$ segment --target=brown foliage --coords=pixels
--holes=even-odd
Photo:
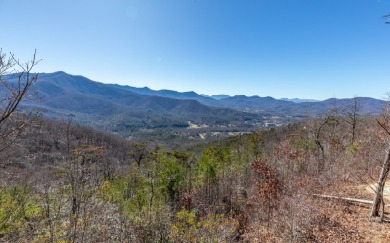
[[[276,201],[281,190],[281,183],[278,179],[278,176],[276,170],[272,169],[264,159],[256,159],[251,165],[251,167],[258,177],[257,178],[257,187],[260,198],[261,197],[267,200],[268,201]]]

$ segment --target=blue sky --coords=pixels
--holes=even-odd
[[[390,1],[378,0],[126,0],[55,0],[0,0],[0,20],[2,24],[0,35],[0,47],[7,52],[12,52],[22,60],[28,60],[36,49],[41,62],[34,71],[52,72],[61,70],[73,74],[82,75],[99,82],[125,84],[138,87],[147,86],[154,89],[172,89],[180,91],[195,91],[202,94],[239,94],[294,98],[292,97],[323,99],[335,97],[342,98],[357,96],[368,96],[376,98],[385,98],[390,89],[390,28],[381,17],[390,12]]]

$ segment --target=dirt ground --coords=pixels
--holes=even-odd
[[[368,204],[352,203],[340,200],[333,200],[319,199],[320,210],[328,216],[332,224],[328,225],[324,225],[323,229],[318,229],[317,233],[319,242],[381,242],[385,243],[390,242],[390,207],[385,207],[385,216],[386,222],[381,223],[372,221],[369,220],[369,214],[372,206]],[[356,185],[346,184],[333,191],[338,196],[369,200],[373,200],[374,196],[374,189],[375,184],[369,185]],[[390,204],[390,180],[385,188],[385,203]]]
[[[386,181],[385,187],[384,190],[384,197],[389,203],[390,201],[390,181]],[[373,184],[371,184],[365,187],[366,190],[371,194],[372,194],[372,199],[374,196],[375,191],[377,184],[375,183]]]
[[[299,239],[289,240],[278,235],[280,228],[267,230],[267,223],[256,222],[248,227],[244,242],[327,242],[333,243],[342,242],[359,242],[390,243],[390,222],[389,218],[390,212],[390,207],[385,208],[386,222],[380,223],[369,219],[371,204],[355,203],[335,198],[327,198],[315,196],[310,198],[313,207],[316,211],[311,220],[309,225],[303,228],[299,228],[299,232],[306,237]],[[325,193],[322,190],[321,194],[329,195],[333,196],[368,200],[372,201],[374,197],[373,191],[365,184],[356,184],[349,182],[341,185],[339,184],[327,188]],[[388,198],[390,195],[388,185],[386,192]],[[386,201],[390,206],[390,199]],[[297,221],[301,220],[297,217]]]

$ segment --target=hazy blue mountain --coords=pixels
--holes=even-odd
[[[96,82],[82,76],[69,75],[63,72],[39,74],[38,81],[32,86],[42,98],[38,103],[23,103],[26,105],[39,107],[43,109],[45,115],[62,118],[69,115],[73,116],[80,122],[103,127],[113,130],[162,127],[187,127],[187,120],[201,124],[210,124],[234,127],[234,125],[255,126],[261,123],[263,117],[269,117],[275,115],[286,118],[291,117],[301,118],[310,115],[322,115],[335,106],[339,110],[353,102],[351,99],[332,99],[316,102],[303,102],[297,103],[290,101],[281,100],[270,97],[248,96],[240,95],[216,99],[199,95],[194,92],[181,93],[176,91],[166,90],[154,91],[148,88],[136,88],[128,86],[110,85]],[[362,114],[380,114],[385,101],[365,97],[359,98]],[[212,106],[208,105],[212,100]]]
[[[129,91],[140,94],[145,95],[155,95],[156,93],[156,91],[152,90],[151,89],[147,87],[139,88],[128,86],[124,86],[117,84],[108,84],[113,87],[118,88]]]
[[[81,76],[70,75],[63,72],[57,72],[53,73],[44,73],[40,74],[37,82],[32,86],[42,99],[37,103],[25,103],[23,104],[42,108],[45,114],[54,117],[62,118],[71,115],[80,122],[92,125],[97,125],[108,127],[115,130],[119,127],[136,128],[174,127],[176,126],[185,127],[188,120],[197,123],[218,124],[225,125],[238,123],[242,123],[247,120],[257,119],[258,115],[237,111],[232,109],[212,107],[202,104],[199,101],[190,99],[175,99],[166,97],[151,95],[143,95],[110,85],[93,81]]]
[[[212,98],[218,100],[225,98],[228,98],[232,96],[226,95],[222,95],[224,94],[220,95],[201,95],[203,96]]]
[[[280,113],[286,114],[290,113],[295,107],[295,103],[288,101],[284,101],[269,97],[249,96],[239,95],[235,96],[221,99],[220,101],[223,107],[231,107],[236,109],[260,112],[268,112],[282,114]]]
[[[111,85],[101,83],[90,80],[82,76],[69,75],[63,72],[58,72],[47,74],[40,74],[38,81],[33,87],[41,94],[45,95],[43,102],[46,106],[56,108],[85,111],[85,107],[90,107],[97,110],[103,109],[107,106],[109,108],[106,112],[116,112],[110,109],[113,104],[117,105],[116,109],[123,109],[127,107],[139,110],[149,110],[161,112],[183,112],[186,106],[189,110],[185,112],[192,113],[196,111],[209,112],[214,112],[217,110],[207,106],[195,100],[187,99],[182,100],[159,96],[143,95]],[[143,88],[146,93],[147,88]],[[223,111],[227,111],[225,108]]]
[[[170,90],[153,90],[147,87],[141,88],[134,87],[125,85],[111,84],[109,84],[110,86],[121,89],[133,92],[138,94],[147,95],[166,97],[170,98],[179,99],[196,100],[202,103],[203,104],[210,106],[214,106],[218,107],[219,103],[214,99],[210,97],[206,97],[202,95],[200,95],[192,91],[188,92],[181,92]]]
[[[171,90],[152,90],[146,87],[142,88],[137,88],[129,86],[124,86],[113,84],[112,87],[130,91],[140,94],[153,96],[168,97],[178,99],[184,99],[195,100],[205,105],[209,106],[225,108],[229,108],[242,111],[251,112],[260,112],[269,114],[295,116],[319,115],[329,111],[333,107],[337,106],[340,108],[348,104],[348,102],[352,102],[351,99],[331,99],[323,101],[320,101],[312,99],[301,99],[297,98],[291,99],[284,98],[280,99],[276,99],[272,97],[249,96],[241,95],[232,96],[224,95],[199,95],[194,92],[179,92]],[[361,111],[368,114],[376,114],[380,113],[383,106],[383,101],[369,98],[359,98],[361,101]]]
[[[279,100],[287,101],[291,101],[295,103],[311,102],[319,102],[319,100],[311,99],[307,99],[291,98],[292,99],[288,98],[282,98]]]
[[[354,103],[353,99],[340,99],[333,98],[318,102],[304,102],[298,104],[300,113],[306,112],[310,114],[322,114],[327,112],[331,109],[334,108],[341,112],[346,109],[347,106],[350,106]],[[361,114],[365,114],[376,115],[381,113],[387,101],[380,100],[368,97],[357,97],[358,101],[360,105],[359,112]]]
[[[225,98],[228,98],[232,96],[227,95],[212,95],[211,97],[218,100]]]
[[[278,115],[300,116],[315,115],[320,115],[326,113],[332,108],[336,108],[341,111],[346,105],[352,104],[353,100],[351,99],[334,99],[334,98],[322,101],[312,102],[301,102],[297,103],[295,102],[275,99],[271,97],[247,96],[239,95],[219,100],[224,107],[229,107],[234,109],[268,113]],[[385,101],[366,97],[358,97],[361,107],[360,112],[363,114],[377,114],[381,113]]]

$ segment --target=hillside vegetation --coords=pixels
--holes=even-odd
[[[104,133],[66,121],[62,122],[35,119],[13,146],[4,151],[1,156],[0,219],[0,240],[6,242],[233,242],[389,242],[388,225],[367,221],[369,208],[362,208],[348,202],[318,197],[314,194],[361,198],[372,200],[372,195],[365,192],[365,187],[378,177],[388,137],[377,124],[374,118],[360,116],[355,127],[351,126],[350,116],[332,113],[321,118],[314,118],[290,125],[189,146],[181,150],[173,150],[151,141],[128,141],[118,136]]]

